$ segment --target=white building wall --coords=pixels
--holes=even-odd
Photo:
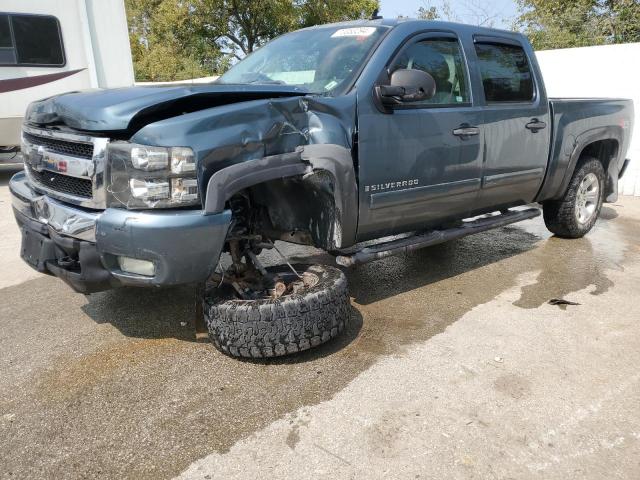
[[[612,97],[633,99],[636,113],[636,120],[634,124],[633,139],[627,157],[632,160],[624,178],[620,181],[620,193],[640,196],[640,43],[542,51],[535,53],[541,67],[548,95],[552,97]]]

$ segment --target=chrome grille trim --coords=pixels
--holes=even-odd
[[[44,129],[25,126],[23,127],[22,144],[22,152],[26,166],[25,171],[32,187],[36,190],[60,201],[91,209],[106,209],[105,167],[106,163],[106,151],[109,142],[109,138],[91,136],[52,129]],[[52,172],[57,175],[70,177],[91,182],[91,196],[74,195],[69,192],[48,187],[44,182],[39,181],[43,175],[35,175],[40,172]],[[87,157],[88,152],[92,152],[91,158]]]
[[[82,199],[91,199],[93,195],[92,188],[92,181],[88,178],[81,178],[70,175],[63,175],[59,173],[46,170],[39,171],[35,170],[27,163],[26,170],[30,178],[39,186],[43,188],[49,188],[59,193]]]
[[[48,151],[63,155],[89,159],[93,158],[93,144],[88,144],[80,142],[73,142],[55,138],[36,135],[23,131],[24,139],[31,144],[45,147]]]

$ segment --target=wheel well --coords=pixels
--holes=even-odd
[[[334,249],[340,242],[341,229],[340,212],[336,207],[334,195],[334,178],[328,172],[320,170],[308,175],[283,178],[258,184],[236,194],[228,204],[232,211],[236,226],[245,232],[269,238],[309,245],[326,250]]]
[[[619,149],[619,142],[615,139],[607,139],[596,141],[586,146],[581,153],[576,168],[588,158],[594,158],[598,160],[602,163],[605,172],[609,172],[610,163],[617,158]],[[617,185],[614,184],[618,177],[616,176],[614,180],[608,173],[606,176],[605,197],[616,191]]]
[[[586,146],[581,152],[579,162],[583,162],[586,157],[592,157],[598,159],[603,165],[606,172],[612,159],[617,157],[619,145],[618,141],[614,139],[608,139],[596,141]]]

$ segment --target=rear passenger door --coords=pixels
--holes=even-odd
[[[543,181],[548,159],[550,127],[549,107],[543,85],[538,81],[540,74],[532,51],[511,38],[474,36],[474,48],[477,59],[476,63],[482,82],[481,94],[484,98],[485,157],[483,167],[482,186],[477,205],[477,210],[532,202]]]

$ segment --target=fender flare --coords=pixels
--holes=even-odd
[[[336,219],[341,233],[336,239],[336,248],[344,248],[355,243],[358,217],[358,199],[356,178],[351,150],[343,146],[334,144],[314,144],[300,147],[294,152],[263,157],[262,159],[244,162],[224,168],[213,174],[207,184],[203,215],[213,215],[224,211],[225,204],[233,195],[242,190],[268,181],[295,176],[304,176],[317,171],[326,171],[333,177],[334,199],[340,217]]]
[[[358,190],[352,154],[350,149],[334,144],[316,144],[306,146],[302,149],[301,156],[303,161],[308,162],[314,170],[323,170],[328,172],[332,175],[334,183],[334,200],[339,216],[338,220],[341,234],[335,245],[336,248],[345,248],[356,243],[356,237],[358,221]]]
[[[605,140],[617,140],[619,148],[615,158],[610,161],[607,171],[607,188],[613,190],[608,196],[606,201],[616,201],[608,199],[614,194],[617,199],[617,181],[619,170],[618,163],[619,165],[620,148],[623,142],[623,133],[621,127],[611,126],[607,126],[589,130],[583,133],[576,138],[568,166],[558,192],[558,196],[562,196],[567,189],[575,171],[577,163],[586,147],[595,142]]]
[[[257,184],[276,179],[306,174],[311,170],[309,166],[301,162],[301,156],[300,151],[278,155],[268,156],[261,159],[244,162],[221,169],[212,175],[208,182],[204,211],[204,215],[213,215],[224,211],[225,202],[231,198],[237,192]]]

